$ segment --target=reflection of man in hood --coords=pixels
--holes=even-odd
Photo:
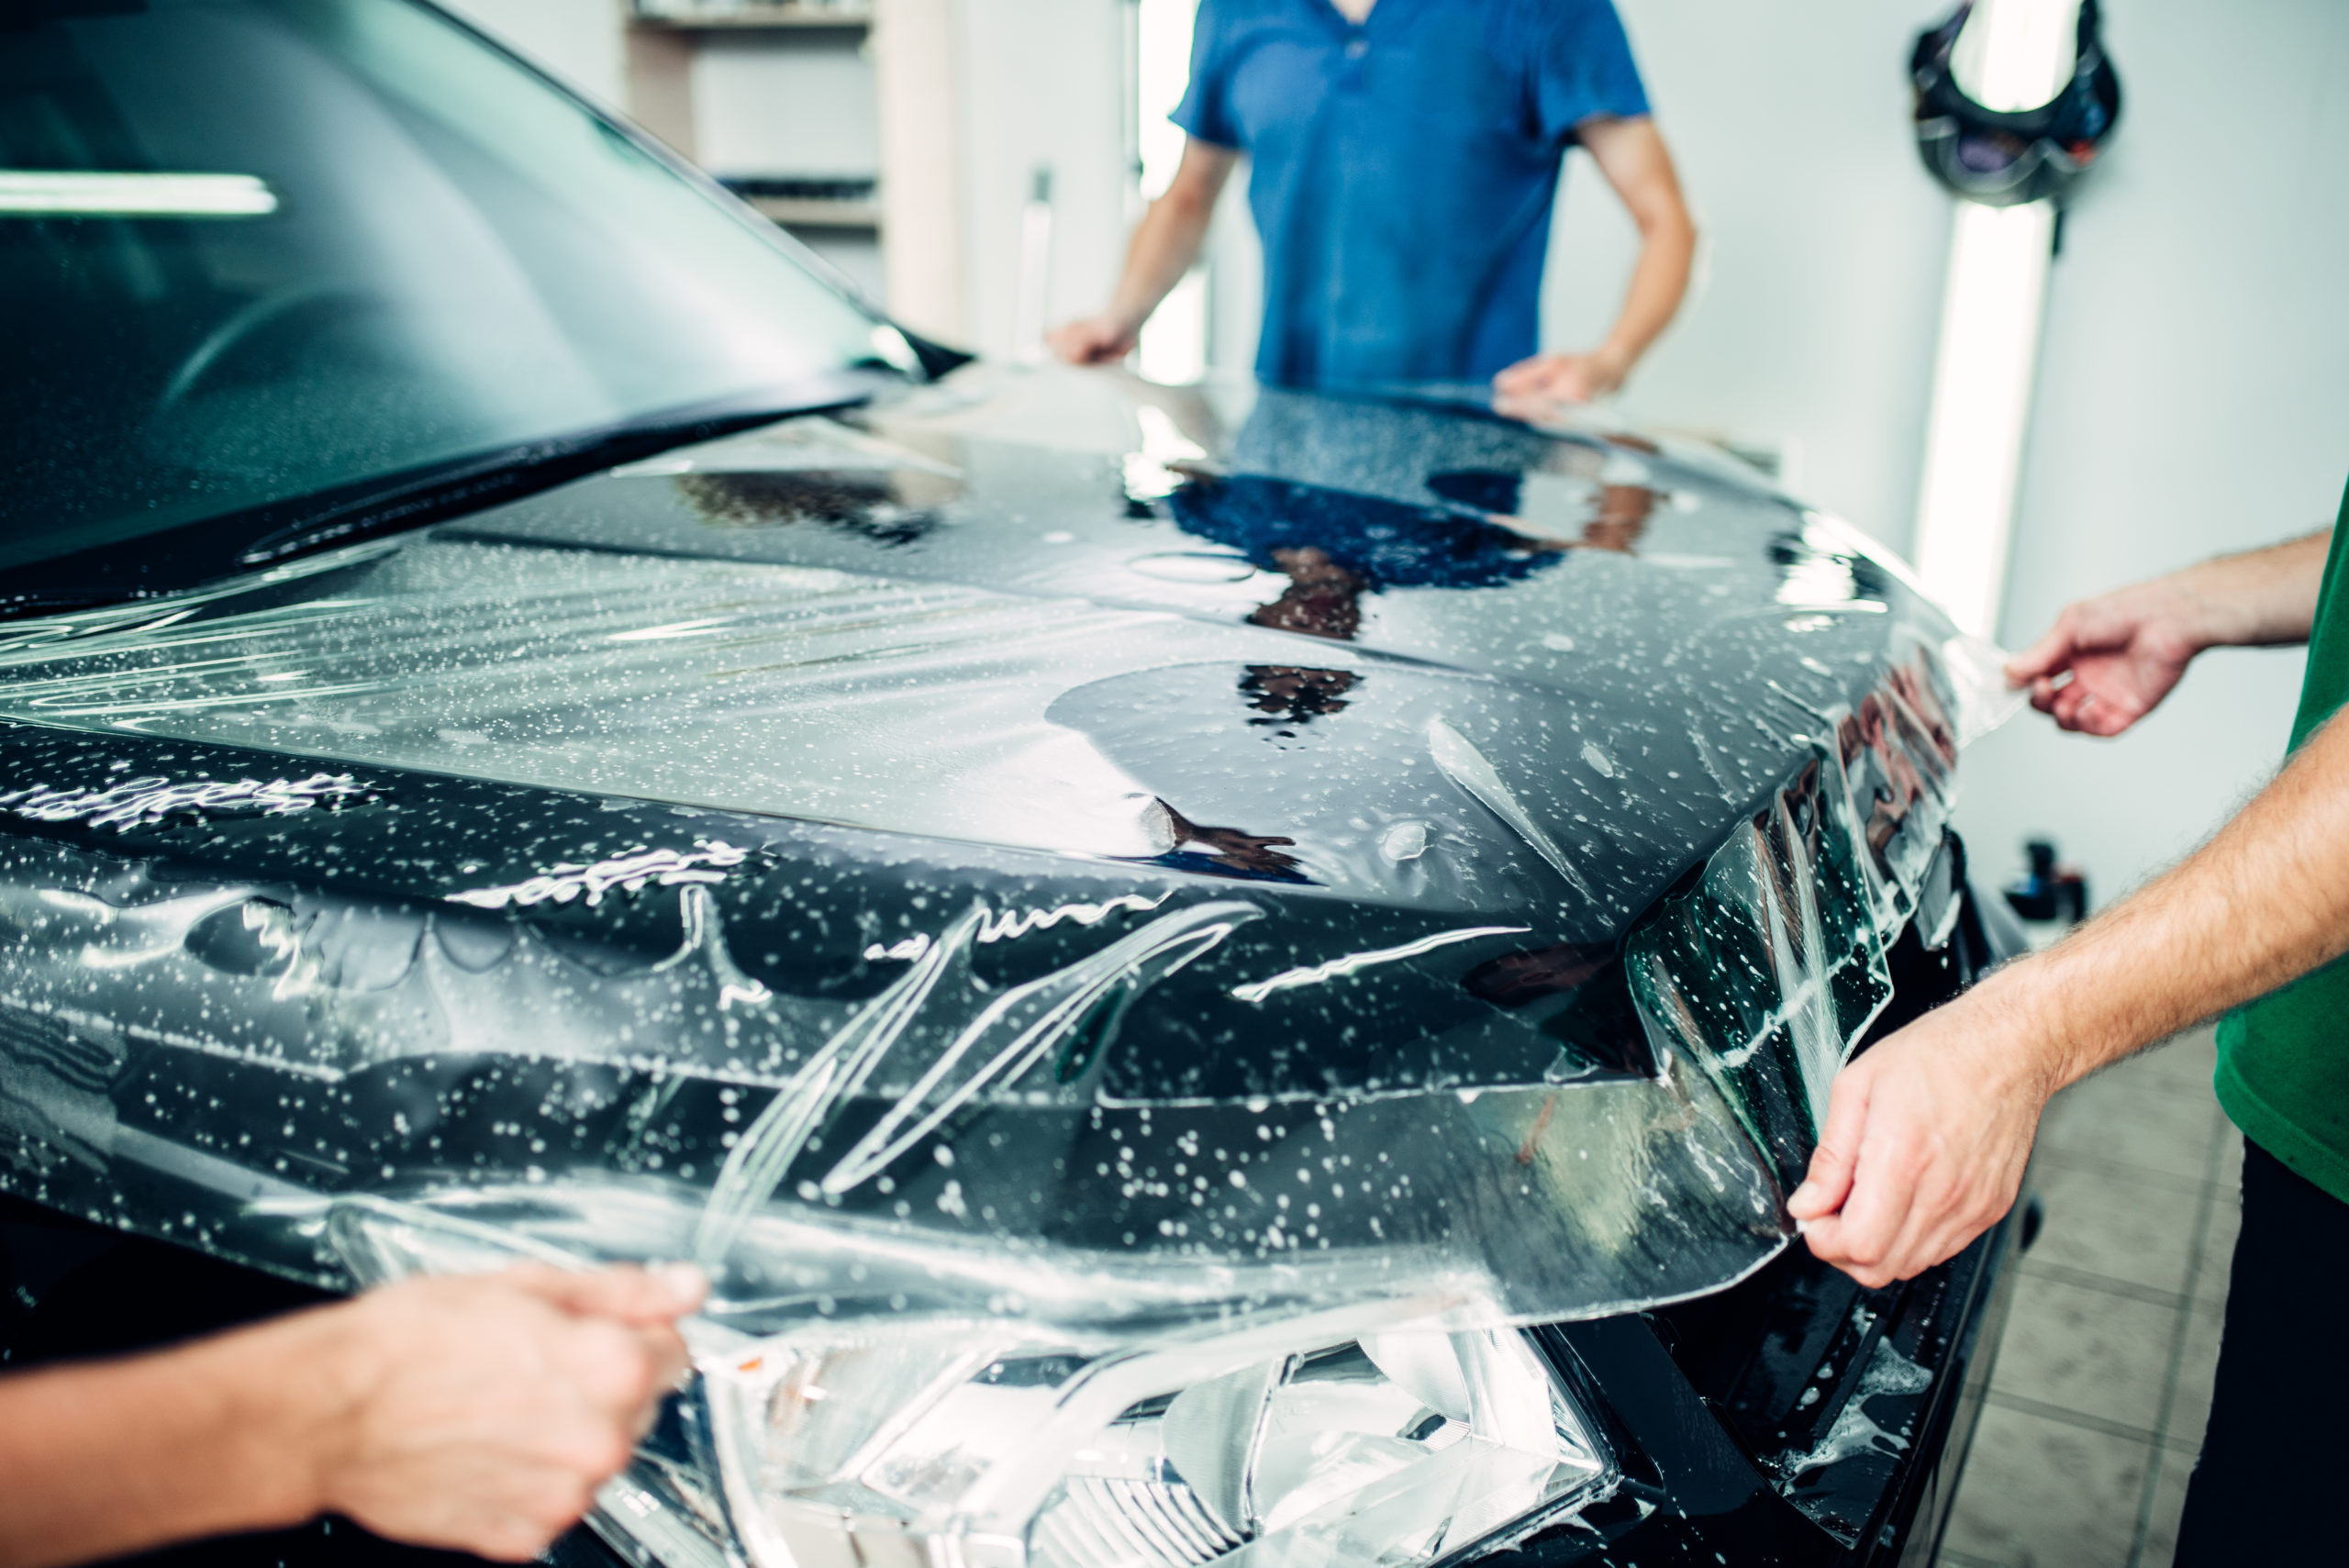
[[[1360,631],[1362,595],[1392,587],[1482,588],[1504,585],[1554,566],[1570,549],[1597,548],[1627,552],[1640,536],[1657,499],[1642,468],[1593,443],[1555,439],[1500,420],[1471,423],[1425,409],[1267,394],[1235,439],[1230,476],[1197,475],[1165,497],[1174,520],[1187,531],[1236,550],[1260,569],[1288,577],[1285,593],[1249,617],[1256,624],[1346,641]]]
[[[1291,836],[1252,834],[1240,828],[1195,824],[1162,799],[1157,804],[1164,812],[1173,835],[1173,848],[1149,859],[1152,863],[1196,873],[1254,880],[1290,883],[1310,882],[1298,870],[1298,860],[1281,850],[1297,842]]]
[[[733,528],[758,528],[813,521],[889,546],[915,544],[941,526],[941,505],[960,491],[960,485],[918,470],[781,470],[771,472],[691,473],[678,475],[674,483],[699,514],[712,525]]]
[[[1249,617],[1259,625],[1351,640],[1360,627],[1359,595],[1391,586],[1483,587],[1522,579],[1555,561],[1554,550],[1458,509],[1418,506],[1253,475],[1193,481],[1167,498],[1176,522],[1188,531],[1236,550],[1259,568],[1288,576],[1289,589]]]

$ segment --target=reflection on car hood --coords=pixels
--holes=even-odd
[[[1779,498],[1725,462],[1587,428],[1535,428],[1475,411],[1276,394],[1177,395],[1095,375],[973,372],[848,425],[814,417],[669,455],[441,528],[146,606],[7,628],[0,641],[0,810],[9,814],[0,1108],[20,1138],[11,1185],[292,1270],[334,1274],[319,1205],[399,1203],[593,1254],[698,1253],[742,1310],[790,1316],[899,1268],[881,1298],[1001,1301],[1006,1255],[1063,1319],[1231,1308],[1201,1268],[1264,1270],[1257,1301],[1437,1288],[1489,1314],[1559,1318],[1714,1287],[1770,1255],[1827,1075],[1884,997],[1882,942],[1905,921],[1940,842],[1971,667],[1949,624],[1849,528]]]

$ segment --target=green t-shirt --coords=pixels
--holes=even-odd
[[[2337,1198],[2349,1202],[2349,957],[2343,957],[2227,1016],[2219,1025],[2216,1091],[2221,1106],[2248,1139]],[[2306,673],[2290,743],[2295,750],[2349,698],[2349,495],[2345,495],[2327,559],[2308,653]]]

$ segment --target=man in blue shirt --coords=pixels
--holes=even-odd
[[[1188,93],[1173,117],[1189,137],[1175,178],[1139,225],[1109,309],[1055,330],[1052,346],[1074,363],[1113,362],[1132,350],[1143,321],[1196,261],[1219,191],[1242,153],[1251,158],[1250,202],[1265,251],[1265,311],[1256,373],[1268,383],[1328,387],[1495,379],[1497,391],[1582,401],[1613,390],[1670,319],[1686,289],[1695,233],[1610,0],[1200,0]],[[1622,312],[1604,343],[1586,353],[1538,355],[1538,296],[1562,155],[1576,141],[1586,149],[1637,221],[1643,245]]]

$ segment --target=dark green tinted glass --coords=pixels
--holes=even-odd
[[[57,14],[0,31],[0,421],[10,457],[0,483],[0,567],[115,544],[171,527],[571,432],[614,428],[715,403],[772,399],[863,360],[905,360],[903,339],[799,263],[786,240],[707,193],[582,104],[438,12],[401,0],[160,0],[119,15]]]

